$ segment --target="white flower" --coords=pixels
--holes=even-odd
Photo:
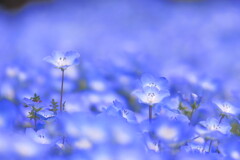
[[[66,70],[69,66],[76,65],[78,62],[80,55],[78,52],[73,51],[63,52],[56,51],[52,53],[52,56],[48,56],[44,58],[44,60],[52,64],[57,68],[61,69],[62,70]]]

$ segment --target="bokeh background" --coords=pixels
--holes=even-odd
[[[115,98],[127,102],[131,101],[130,93],[136,86],[137,79],[144,73],[148,73],[158,76],[164,76],[169,80],[172,91],[177,91],[187,94],[191,92],[201,95],[207,92],[208,96],[216,96],[226,99],[232,99],[239,96],[240,68],[240,14],[240,3],[236,0],[113,0],[23,0],[19,1],[13,0],[1,0],[0,19],[0,63],[0,99],[10,99],[15,103],[20,104],[23,98],[37,93],[47,100],[53,97],[57,99],[60,86],[60,72],[45,62],[43,58],[51,54],[53,50],[65,51],[70,50],[77,50],[81,55],[81,62],[79,66],[73,67],[66,72],[65,99],[70,103],[72,99],[82,99],[82,105],[87,109],[96,104],[109,105]]]

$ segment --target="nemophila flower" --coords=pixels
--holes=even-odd
[[[158,152],[159,150],[159,142],[157,141],[153,141],[152,139],[148,138],[149,139],[145,139],[146,143],[145,141],[147,149],[153,151]]]
[[[193,143],[189,143],[185,146],[181,147],[181,149],[187,152],[192,153],[204,153],[208,152],[208,146],[207,148],[205,144]]]
[[[44,60],[52,64],[57,68],[62,69],[60,70],[65,70],[69,67],[78,63],[78,62],[80,55],[79,53],[75,51],[71,51],[65,52],[56,51],[52,53],[52,56],[48,56],[44,58]]]
[[[164,98],[170,95],[169,91],[165,90],[159,90],[155,87],[144,87],[143,89],[134,91],[133,94],[134,95],[138,98],[140,103],[148,104],[149,105],[153,105],[162,101],[163,99]]]
[[[51,111],[48,109],[50,108],[45,108],[43,109],[36,114],[40,117],[41,120],[47,120],[54,117],[56,115]]]
[[[169,91],[168,90],[168,83],[166,79],[162,77],[162,78],[157,79],[150,75],[143,75],[141,78],[141,83],[142,81],[141,87],[142,88],[133,92],[133,95],[137,96],[141,103],[146,103],[144,104],[152,105],[161,102],[163,98],[164,98],[170,95]]]
[[[153,76],[148,74],[144,74],[141,78],[142,87],[144,88],[145,87],[154,87],[158,89],[159,90],[168,90],[168,83],[167,79],[163,77],[157,78],[153,77]]]
[[[190,121],[187,116],[186,116],[179,111],[175,110],[171,110],[167,108],[165,108],[163,107],[160,112],[160,116],[163,115],[167,117],[171,120],[176,121],[181,121],[187,123],[191,122]]]
[[[110,108],[114,108],[116,112],[117,110],[118,114],[120,114],[121,117],[125,118],[128,122],[132,123],[136,123],[137,122],[136,119],[134,112],[128,109],[120,102],[116,100],[114,102],[113,100],[113,105],[108,108],[111,110],[113,110]]]
[[[214,118],[209,118],[205,121],[201,121],[197,127],[196,125],[196,129],[197,133],[198,133],[203,136],[212,139],[217,139],[221,137],[230,133],[231,126],[228,123],[224,122],[219,123],[219,120],[218,120]]]
[[[37,130],[39,131],[36,131],[31,128],[27,128],[25,132],[26,133],[26,137],[27,136],[37,143],[44,144],[50,144],[51,142],[51,141],[48,134],[47,135],[47,130],[43,129]]]
[[[240,113],[240,109],[234,106],[228,102],[224,102],[217,101],[213,102],[216,104],[222,115],[229,116],[235,116]]]
[[[207,146],[207,142],[209,142],[205,140],[205,138],[195,135],[192,138],[188,139],[187,143],[181,147],[181,150],[189,153],[204,153],[208,152],[208,147],[205,146]]]

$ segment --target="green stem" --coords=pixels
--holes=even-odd
[[[63,97],[63,92],[64,78],[64,69],[61,69],[62,73],[62,79],[61,86],[60,99],[60,112],[64,111],[63,110],[63,105],[62,101]]]

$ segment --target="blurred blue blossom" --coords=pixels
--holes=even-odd
[[[168,146],[171,147],[177,146],[185,142],[193,133],[193,129],[187,123],[179,121],[176,121],[170,120],[164,117],[160,117],[156,119],[155,119],[152,124],[151,127],[151,131],[158,137],[160,142],[163,143]],[[184,130],[182,129],[183,127],[184,129]]]

